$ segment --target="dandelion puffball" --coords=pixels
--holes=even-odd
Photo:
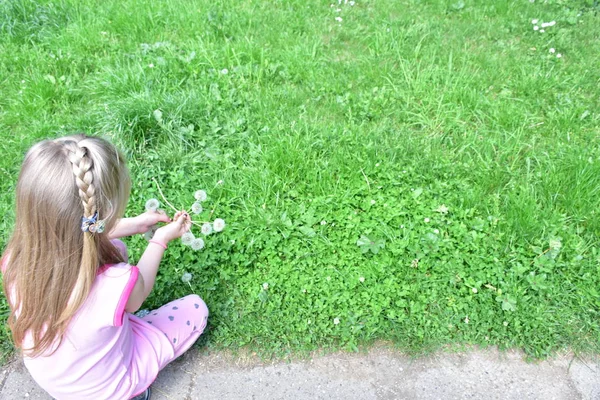
[[[335,324],[333,325],[338,325],[340,322],[339,318],[334,318],[333,323]]]
[[[190,282],[192,278],[192,274],[190,273],[184,273],[181,278],[182,282],[187,283],[189,283]]]
[[[189,232],[184,233],[181,238],[183,244],[186,245],[191,245],[195,237],[193,233],[188,231]]]
[[[202,212],[203,210],[203,208],[200,202],[198,201],[193,204],[191,209],[194,214],[198,214]]]
[[[555,49],[554,48],[550,48],[549,51],[551,53],[555,53]]]
[[[205,201],[207,198],[207,193],[203,190],[197,190],[194,195],[195,199],[201,202]]]
[[[190,245],[192,249],[196,251],[199,250],[203,249],[205,245],[204,240],[201,238],[197,238],[193,239]]]
[[[201,230],[202,234],[206,235],[210,235],[212,233],[213,229],[210,223],[204,223],[201,228]]]
[[[145,207],[146,211],[157,211],[157,210],[160,206],[160,202],[156,199],[150,199],[146,202]]]
[[[213,228],[215,232],[220,232],[224,229],[225,225],[225,221],[223,219],[219,218],[218,218],[214,220],[212,227]]]

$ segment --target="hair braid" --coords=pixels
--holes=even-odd
[[[67,155],[72,165],[72,169],[76,179],[76,184],[79,190],[79,194],[84,210],[84,217],[89,218],[96,212],[96,205],[95,188],[93,182],[93,164],[92,159],[87,155],[88,149],[85,147],[81,147],[73,141],[63,143],[68,153]]]

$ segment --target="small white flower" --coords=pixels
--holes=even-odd
[[[469,319],[468,315],[467,315],[464,320],[464,321],[467,325],[469,323]]]
[[[201,228],[201,230],[202,234],[206,235],[210,235],[212,233],[213,229],[211,224],[209,223],[204,223]]]
[[[550,48],[549,51],[551,53],[555,53],[555,49],[554,48]]]
[[[535,25],[533,28],[534,31],[538,31],[540,29],[539,26]]]
[[[340,322],[339,318],[335,317],[333,321],[334,325],[338,325]]]
[[[26,81],[25,80],[21,80],[21,82],[23,85]]]
[[[184,233],[181,238],[183,244],[186,245],[191,245],[195,238],[194,234],[192,232],[188,231],[189,232]]]
[[[220,232],[224,229],[225,225],[225,221],[223,219],[219,218],[218,218],[213,221],[213,228],[215,232]]]
[[[474,287],[472,288],[472,292],[476,294],[477,292],[478,294],[478,289]]]
[[[365,279],[362,275],[360,278],[359,276],[359,281],[362,283],[366,282],[365,281]]]
[[[194,214],[198,214],[202,212],[203,210],[203,208],[200,202],[194,202],[191,209]]]
[[[160,204],[158,200],[156,199],[150,199],[146,202],[145,207],[146,211],[156,211],[160,206]]]
[[[197,190],[194,195],[195,199],[201,202],[205,201],[207,198],[207,193],[203,190]]]
[[[430,222],[430,218],[424,218],[424,222],[427,223],[429,223]]]
[[[338,22],[342,22],[343,21],[342,17],[335,17],[335,20]]]
[[[323,220],[319,223],[322,225],[326,225],[328,223],[324,220]]]
[[[150,68],[154,68],[154,64],[151,63],[147,66]]]
[[[503,326],[506,326],[504,327],[508,326],[508,322],[506,321],[504,321],[503,324]]]
[[[372,205],[376,204],[376,200],[372,199],[370,202],[371,206]]]
[[[537,24],[539,20],[538,19],[534,19],[530,22],[535,25],[536,24]]]
[[[560,53],[556,54],[557,59],[558,58],[561,58],[563,56],[561,55],[563,54]]]
[[[541,26],[542,28],[554,26],[556,23],[556,21],[550,21],[552,22],[542,23]]]
[[[204,240],[201,238],[194,238],[191,243],[190,245],[192,249],[196,251],[199,250],[203,249],[205,245]]]
[[[440,233],[441,232],[437,229],[433,229],[435,230],[433,231],[436,235]]]
[[[403,229],[406,227],[404,225],[400,225],[400,228]]]
[[[376,163],[375,166],[378,167],[380,166],[380,163]]]
[[[263,291],[264,290],[268,290],[269,288],[269,284],[265,282],[265,283],[262,284]]]
[[[229,72],[227,68],[225,68],[221,70],[221,74],[225,75],[229,73],[227,72]]]
[[[306,293],[308,291],[304,288],[300,291],[302,291],[302,293]]]
[[[435,211],[442,214],[447,214],[449,210],[448,207],[443,204],[439,206]]]
[[[192,278],[192,274],[190,273],[184,273],[181,278],[182,282],[187,283],[189,283],[190,282]]]

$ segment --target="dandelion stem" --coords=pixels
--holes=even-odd
[[[371,190],[370,184],[368,178],[364,172],[362,168],[360,170],[366,181],[369,191]]]
[[[204,222],[196,221],[189,221],[193,224],[197,226],[202,227],[202,224],[209,223],[208,221],[202,221]]]
[[[162,191],[160,186],[155,178],[152,178],[154,181],[162,198],[165,202],[168,205],[176,212],[180,211],[176,209],[165,197]]]

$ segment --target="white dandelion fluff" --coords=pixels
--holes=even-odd
[[[339,318],[335,317],[333,321],[334,325],[338,325],[340,322]]]
[[[156,199],[152,198],[154,199],[150,199],[146,202],[145,207],[146,211],[157,211],[157,210],[160,206],[160,202]]]
[[[562,56],[563,55],[559,53],[557,54],[556,55],[557,58],[561,58]]]
[[[554,48],[550,48],[549,51],[551,53],[555,53],[555,49]]]
[[[210,235],[212,233],[213,229],[211,224],[209,223],[204,223],[201,228],[201,230],[202,234],[206,235]]]
[[[335,17],[335,20],[338,22],[342,22],[343,21],[342,17]]]
[[[366,282],[365,281],[365,279],[362,275],[360,278],[359,276],[359,281],[362,283]]]
[[[196,202],[194,202],[191,209],[194,214],[198,214],[202,212],[203,210],[203,208],[200,202],[198,201]]]
[[[214,220],[213,223],[212,227],[215,232],[221,232],[225,227],[225,222],[223,219],[219,218],[218,218]]]
[[[199,250],[203,249],[205,245],[204,240],[201,238],[196,238],[192,240],[191,244],[190,244],[192,249],[196,251]]]
[[[533,27],[534,31],[538,31],[540,29],[539,26],[536,25]]]
[[[194,195],[195,199],[201,202],[205,201],[207,199],[207,195],[206,191],[202,190],[197,190]]]
[[[181,238],[183,244],[186,245],[191,245],[193,241],[195,238],[194,234],[192,232],[188,231],[189,232],[184,233]]]
[[[534,19],[530,22],[535,25],[536,24],[537,24],[539,20],[538,19]]]
[[[190,282],[192,278],[192,274],[190,273],[184,273],[181,278],[181,281],[184,283],[188,283]]]

